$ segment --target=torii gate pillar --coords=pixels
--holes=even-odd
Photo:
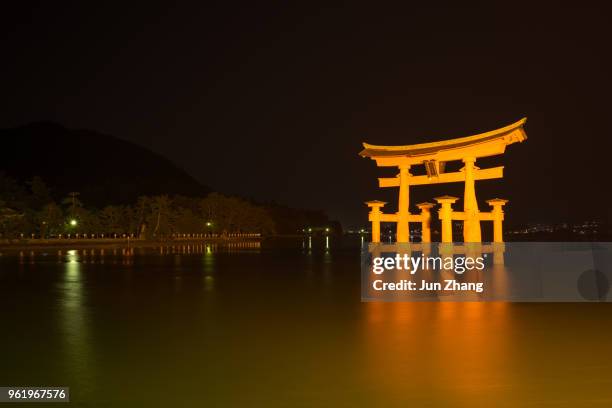
[[[377,201],[379,200],[367,201],[366,205],[370,208],[369,219],[371,221],[371,225],[372,243],[376,243],[380,242],[380,230],[381,216],[382,214],[381,209],[387,202]]]
[[[503,234],[502,225],[504,218],[503,206],[508,202],[508,200],[502,199],[492,199],[486,201],[492,208],[493,230],[493,236],[494,234],[493,242],[498,243],[503,242]]]
[[[409,165],[399,165],[399,193],[397,217],[397,231],[396,242],[406,243],[409,242],[409,181],[410,175],[409,171],[410,167]]]
[[[438,212],[441,223],[441,243],[453,243],[452,230],[452,217],[453,213],[451,205],[459,199],[456,197],[446,196],[434,198],[441,206]]]
[[[417,204],[417,206],[421,211],[420,217],[421,219],[421,242],[426,243],[431,242],[431,229],[430,225],[431,217],[431,213],[430,211],[434,204],[427,202]]]
[[[464,208],[465,218],[463,234],[464,236],[464,242],[481,242],[481,232],[480,221],[478,216],[479,210],[475,190],[475,180],[474,171],[478,169],[475,165],[475,157],[466,157],[462,160],[464,163],[465,180],[464,197]]]

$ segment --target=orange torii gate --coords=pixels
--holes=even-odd
[[[443,221],[443,243],[452,241],[451,223],[453,219],[462,220],[464,224],[463,235],[464,242],[481,242],[481,234],[480,221],[489,220],[494,222],[495,241],[501,242],[501,222],[503,218],[502,206],[507,201],[499,199],[489,201],[494,210],[489,213],[479,212],[475,189],[475,180],[481,180],[503,178],[503,166],[485,169],[478,168],[475,163],[478,158],[504,154],[507,145],[526,140],[527,136],[523,128],[526,117],[517,122],[502,128],[481,134],[436,142],[401,146],[382,146],[363,143],[364,149],[359,154],[363,157],[370,157],[380,167],[398,167],[399,173],[395,178],[378,178],[380,187],[399,187],[398,211],[394,214],[383,214],[381,210],[385,203],[378,201],[371,201],[366,203],[371,209],[369,218],[372,223],[372,242],[380,242],[380,222],[397,222],[397,242],[409,242],[409,222],[421,222],[423,230],[423,242],[429,242],[429,211],[433,204],[423,203],[418,205],[421,210],[421,214],[411,214],[409,210],[409,187],[419,185],[458,182],[464,182],[463,212],[453,212],[451,207],[454,197],[439,197],[438,202],[444,206],[438,214]],[[464,167],[455,172],[444,173],[446,162],[463,161]],[[426,171],[426,175],[411,175],[410,168],[422,164]]]

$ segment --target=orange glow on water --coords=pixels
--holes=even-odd
[[[517,380],[512,366],[512,320],[508,310],[509,305],[504,303],[391,303],[375,302],[363,304],[366,314],[364,330],[365,350],[367,365],[365,372],[369,378],[368,383],[373,384],[383,399],[387,398],[401,400],[407,393],[421,396],[421,398],[443,404],[460,402],[470,406],[480,406],[477,401],[488,401],[487,396],[498,399],[505,393],[510,393],[511,385]]]

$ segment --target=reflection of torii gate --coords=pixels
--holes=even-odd
[[[503,178],[503,166],[486,169],[480,169],[475,166],[476,159],[491,156],[503,154],[507,145],[524,141],[527,137],[523,128],[526,118],[513,124],[493,131],[476,135],[436,142],[401,146],[378,146],[365,143],[360,155],[375,160],[378,167],[398,167],[399,173],[395,178],[379,178],[379,187],[399,187],[398,210],[396,214],[383,214],[380,210],[385,203],[376,201],[366,203],[371,208],[370,219],[372,223],[372,242],[378,242],[380,238],[380,222],[397,222],[397,242],[409,242],[409,222],[421,222],[423,226],[423,241],[429,233],[429,210],[432,205],[428,203],[420,204],[421,214],[409,214],[409,186],[456,182],[465,182],[463,212],[453,212],[450,206],[457,199],[453,197],[440,197],[436,200],[443,205],[439,213],[443,223],[443,242],[453,241],[450,224],[453,219],[462,220],[464,224],[463,236],[464,242],[481,242],[480,220],[494,220],[496,241],[501,241],[501,222],[503,215],[501,208],[506,200],[488,200],[494,211],[487,213],[481,213],[478,208],[475,190],[475,180]],[[445,163],[459,160],[464,163],[464,167],[456,172],[444,173]],[[410,173],[410,167],[423,164],[428,174],[415,176]]]

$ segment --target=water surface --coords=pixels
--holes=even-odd
[[[471,407],[562,406],[612,406],[612,304],[409,303],[361,303],[359,241],[314,239],[310,244],[302,240],[224,245],[206,244],[145,249],[88,249],[3,252],[0,258],[0,303],[2,310],[0,385],[69,385],[74,406],[136,406],[377,407],[436,406]]]

